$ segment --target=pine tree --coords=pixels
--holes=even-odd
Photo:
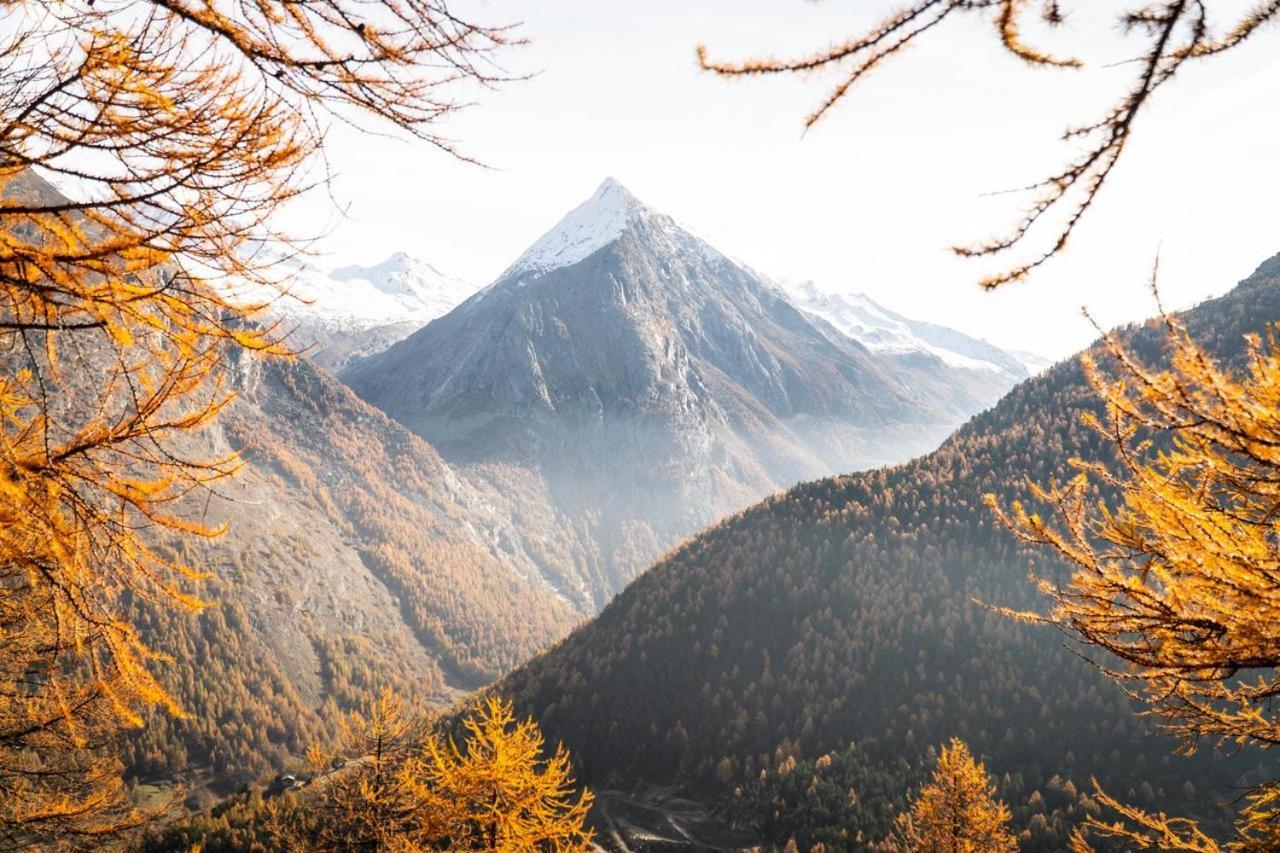
[[[561,744],[551,755],[545,755],[543,737],[533,720],[517,721],[507,701],[490,697],[464,723],[467,735],[461,748],[453,740],[431,739],[420,759],[409,763],[402,773],[442,801],[450,844],[453,849],[514,851],[546,849],[581,850],[589,849],[592,833],[582,827],[593,798],[588,791],[575,795],[570,756]]]
[[[266,826],[276,848],[301,851],[382,850],[587,850],[593,834],[583,825],[593,797],[588,791],[575,792],[569,753],[561,746],[547,756],[541,732],[532,720],[516,720],[509,703],[497,698],[486,699],[463,723],[466,736],[459,745],[410,713],[396,695],[388,691],[348,717],[336,752],[315,750],[310,754],[315,780],[297,796],[272,805]]]

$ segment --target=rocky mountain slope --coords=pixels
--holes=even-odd
[[[211,427],[193,438],[194,450],[212,455],[242,449],[250,464],[201,508],[211,522],[229,521],[229,532],[213,541],[184,543],[188,559],[214,576],[198,590],[213,606],[202,614],[143,613],[145,634],[177,661],[162,669],[193,716],[183,721],[160,715],[130,744],[130,765],[144,772],[162,773],[185,766],[210,766],[221,778],[254,774],[298,752],[364,692],[397,683],[427,703],[441,703],[491,680],[566,632],[578,616],[543,579],[574,546],[515,522],[504,499],[459,477],[430,446],[355,397],[344,385],[305,361],[284,362],[240,355],[233,376],[238,396]]]
[[[780,289],[639,201],[612,179],[534,244],[491,285],[387,351],[353,365],[341,375],[356,392],[438,447],[449,461],[491,479],[501,490],[521,494],[524,505],[548,507],[549,519],[590,544],[585,563],[558,587],[585,607],[602,604],[649,560],[703,526],[777,489],[814,476],[896,462],[931,448],[964,418],[991,403],[1022,375],[1014,362],[995,369],[957,368],[933,351],[889,354],[872,349],[798,308]]]
[[[315,363],[337,372],[354,360],[376,354],[455,307],[476,291],[476,287],[406,253],[398,252],[372,266],[352,265],[330,270],[321,267],[318,262],[296,258],[282,259],[279,265],[287,292],[283,295],[257,288],[243,288],[240,294],[246,301],[269,301],[268,315],[282,322],[292,345]]]
[[[937,451],[901,466],[803,484],[719,524],[674,551],[635,581],[591,623],[496,686],[573,751],[586,782],[615,787],[678,782],[734,804],[779,846],[790,838],[853,848],[857,831],[881,838],[907,787],[923,778],[931,750],[952,736],[964,737],[995,775],[1000,795],[1013,806],[1026,849],[1064,849],[1069,826],[1091,809],[1089,779],[1095,776],[1110,793],[1140,806],[1221,817],[1252,758],[1235,763],[1207,746],[1191,759],[1170,756],[1172,744],[1137,716],[1123,693],[1065,647],[1052,630],[1016,624],[973,603],[977,600],[1024,609],[1045,605],[1026,578],[1033,561],[1039,575],[1056,571],[1048,555],[1020,548],[982,504],[982,495],[1025,496],[1025,481],[1062,480],[1071,457],[1107,458],[1099,437],[1081,423],[1081,413],[1097,406],[1074,359],[1020,385],[991,410],[971,420]],[[1191,334],[1224,359],[1240,358],[1244,336],[1280,321],[1280,255],[1230,293],[1185,313]],[[1161,329],[1147,325],[1122,333],[1145,359],[1161,358]]]

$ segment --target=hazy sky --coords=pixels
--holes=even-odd
[[[944,323],[1004,345],[1064,356],[1093,337],[1079,310],[1085,305],[1107,324],[1144,317],[1154,308],[1145,281],[1159,252],[1165,302],[1180,307],[1224,291],[1280,248],[1280,177],[1272,166],[1280,135],[1280,64],[1274,63],[1280,33],[1264,33],[1256,44],[1192,71],[1163,91],[1143,120],[1124,160],[1065,256],[1026,283],[989,295],[975,285],[984,267],[952,257],[947,246],[989,236],[1011,221],[1026,198],[990,193],[1031,183],[1062,163],[1068,151],[1057,139],[1068,124],[1094,119],[1125,87],[1138,44],[1121,39],[1109,18],[1083,11],[1071,20],[1075,29],[1050,41],[1092,61],[1082,73],[1030,70],[999,51],[981,20],[952,25],[878,72],[817,128],[802,135],[802,119],[833,83],[832,78],[723,81],[697,71],[693,48],[701,41],[721,56],[805,52],[871,24],[889,5],[881,2],[781,0],[494,0],[470,4],[480,17],[520,21],[531,43],[506,59],[512,71],[539,71],[535,78],[490,94],[444,128],[492,170],[458,163],[420,143],[334,131],[331,157],[340,172],[333,194],[349,211],[324,243],[332,263],[375,262],[400,249],[483,285],[608,175],[727,252],[776,277],[814,280],[825,288],[865,292],[910,316]],[[309,227],[338,214],[315,197],[298,219]]]

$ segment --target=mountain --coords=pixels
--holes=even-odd
[[[1044,371],[1053,365],[1054,361],[1037,353],[1025,350],[1009,350],[1008,352],[1012,355],[1019,361],[1030,376],[1034,376]]]
[[[1120,799],[1171,813],[1197,813],[1222,821],[1254,759],[1225,757],[1208,744],[1192,758],[1171,756],[1172,743],[1137,714],[1122,691],[1066,648],[1054,630],[1015,623],[973,602],[1039,610],[1046,605],[1027,578],[1029,567],[1051,577],[1063,569],[1045,553],[1026,550],[996,523],[981,498],[991,492],[1007,500],[1026,496],[1026,483],[1065,478],[1071,457],[1107,459],[1107,448],[1080,416],[1098,405],[1075,358],[1015,387],[996,407],[974,418],[934,452],[903,465],[806,483],[727,519],[673,551],[629,586],[597,618],[496,686],[574,753],[583,780],[606,791],[681,784],[779,846],[791,837],[841,850],[882,836],[906,789],[924,779],[932,748],[957,735],[986,762],[1025,836],[1023,850],[1064,849],[1068,826],[1096,807],[1089,796],[1091,776]],[[1226,296],[1204,303],[1183,315],[1192,336],[1221,358],[1240,363],[1245,334],[1261,332],[1280,320],[1280,261],[1278,255]],[[1162,329],[1155,323],[1122,331],[1123,338],[1146,360],[1162,358]]]
[[[370,266],[351,265],[328,271],[302,258],[282,258],[279,266],[285,273],[287,293],[282,296],[256,288],[244,291],[243,298],[270,301],[269,315],[282,321],[296,350],[305,350],[308,359],[330,370],[340,370],[353,360],[378,353],[437,317],[442,316],[475,292],[476,287],[443,272],[426,262],[399,251],[378,264]]]
[[[816,476],[895,462],[932,448],[964,418],[992,403],[1022,375],[1013,362],[997,370],[958,368],[933,352],[881,353],[800,309],[776,286],[642,203],[611,178],[518,258],[496,281],[453,310],[382,353],[353,364],[341,376],[358,394],[428,440],[454,464],[535,506],[547,508],[545,522],[572,529],[591,549],[574,576],[556,580],[558,590],[587,610],[602,604],[652,558],[707,524],[783,487]]]
[[[868,348],[891,357],[910,359],[922,356],[939,358],[958,370],[993,371],[1017,381],[1038,374],[1052,365],[1052,361],[1035,353],[1023,350],[1006,350],[945,326],[911,319],[883,306],[865,294],[836,292],[821,289],[810,280],[796,284],[779,282],[799,307],[829,323]]]

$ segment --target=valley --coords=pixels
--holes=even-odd
[[[1264,772],[1256,763],[1209,754],[1169,761],[1170,744],[1133,715],[1128,700],[1046,632],[1013,623],[983,607],[1035,607],[1034,589],[1021,578],[1035,557],[1007,536],[973,494],[1023,497],[1027,482],[1065,476],[1069,459],[1104,451],[1080,419],[1092,406],[1076,359],[1047,369],[944,327],[912,321],[866,297],[774,282],[725,257],[609,180],[489,286],[472,294],[403,254],[376,268],[338,270],[322,288],[307,270],[308,301],[272,308],[272,321],[316,339],[291,360],[236,352],[225,369],[234,398],[215,427],[187,439],[183,452],[245,454],[248,469],[204,504],[201,515],[229,532],[204,544],[173,544],[213,575],[200,589],[212,606],[191,620],[141,605],[133,618],[163,654],[204,663],[169,682],[176,699],[199,712],[183,719],[156,713],[122,750],[143,804],[198,778],[186,801],[197,810],[302,760],[308,744],[337,736],[343,712],[388,686],[437,708],[465,706],[481,694],[503,695],[572,753],[580,780],[598,792],[590,820],[608,849],[686,849],[798,837],[804,844],[847,844],[846,825],[880,836],[942,737],[958,731],[1004,773],[994,789],[1013,806],[1026,849],[1056,849],[1093,803],[1080,779],[1195,811],[1210,826],[1228,819],[1202,797]],[[1230,294],[1187,313],[1188,327],[1220,357],[1238,360],[1243,337],[1280,318],[1280,279],[1274,258]],[[1144,358],[1159,356],[1152,327],[1123,332]],[[931,450],[956,421],[1014,388]],[[419,330],[385,322],[399,313],[427,317]],[[339,350],[349,355],[341,382],[325,367]],[[100,368],[91,348],[77,355],[80,371]],[[392,309],[360,292],[370,287],[396,301]],[[353,283],[354,312],[333,294]],[[248,807],[238,794],[219,809]]]
[[[957,421],[1027,373],[1015,358],[956,332],[919,336],[904,318],[868,302],[881,327],[852,325],[821,302],[797,296],[734,263],[607,180],[596,196],[540,240],[497,281],[411,334],[386,320],[397,312],[432,314],[460,296],[461,287],[401,253],[379,267],[340,270],[327,279],[300,264],[298,284],[268,312],[293,341],[316,336],[291,364],[246,354],[234,361],[235,401],[218,427],[201,439],[211,451],[242,450],[251,465],[205,512],[230,532],[189,554],[215,575],[206,591],[214,606],[189,627],[162,614],[142,614],[141,624],[175,658],[217,659],[172,687],[185,704],[236,707],[239,720],[155,718],[127,750],[128,765],[153,778],[200,762],[233,786],[295,761],[364,692],[395,684],[442,707],[490,683],[591,616],[649,562],[704,526],[798,480],[898,459],[927,449]],[[344,378],[387,414],[358,399],[325,369],[339,350],[352,356]],[[399,307],[384,307],[363,289],[390,295]],[[341,347],[359,338],[363,354]]]

